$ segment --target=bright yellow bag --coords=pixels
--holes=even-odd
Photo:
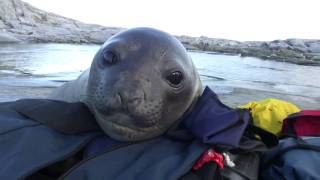
[[[269,98],[270,99],[266,99],[259,101],[253,101],[248,103],[248,104],[240,106],[237,108],[246,109],[250,109],[253,119],[253,124],[263,129],[276,135],[280,134],[282,128],[283,120],[289,115],[300,111],[300,109],[296,106],[295,105],[285,101],[277,99]]]

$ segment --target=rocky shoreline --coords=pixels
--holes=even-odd
[[[87,24],[38,9],[20,0],[0,0],[0,43],[45,43],[49,42],[60,43],[86,43],[101,44],[111,36],[124,29],[115,27],[106,27],[98,25]],[[242,42],[230,40],[202,37],[176,36],[184,44],[187,49],[192,50],[215,52],[224,53],[239,54],[242,56],[249,56],[273,60],[305,65],[320,65],[320,40],[292,39],[269,41],[271,42],[252,41]]]

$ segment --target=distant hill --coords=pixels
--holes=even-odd
[[[35,42],[76,43],[90,43],[101,44],[111,36],[124,29],[113,27],[106,27],[99,25],[89,24],[83,23],[79,21],[64,17],[38,9],[20,0],[0,0],[0,43],[31,42]],[[248,42],[242,42],[230,40],[201,37],[177,36],[178,39],[184,44],[187,49],[206,51],[211,51],[225,53],[239,54],[242,56],[250,56],[279,61],[285,61],[298,64],[315,65],[320,65],[320,40],[310,40],[298,39],[278,40],[267,42],[254,41]]]
[[[20,0],[0,0],[0,31],[3,37],[5,33],[23,41],[42,42],[76,43],[102,43],[110,36],[122,30],[122,28],[104,27],[99,25],[87,24],[68,18],[63,17],[58,15],[40,10]]]

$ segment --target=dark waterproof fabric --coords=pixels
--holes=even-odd
[[[210,88],[206,87],[202,95],[199,99],[193,110],[183,121],[188,130],[189,130],[196,136],[202,140],[202,142],[210,144],[220,144],[235,147],[239,146],[240,139],[243,135],[246,128],[251,117],[248,111],[247,112],[239,113],[240,110],[231,108],[227,106],[220,101],[217,96]]]
[[[21,179],[46,166],[52,164],[69,156],[78,151],[95,136],[97,135],[97,132],[91,132],[78,134],[68,135],[58,132],[36,121],[32,120],[25,116],[18,113],[15,109],[15,105],[19,105],[20,101],[16,102],[8,103],[0,103],[0,163],[0,179],[10,180]],[[52,111],[51,116],[55,116],[57,113]],[[34,104],[31,102],[27,104],[31,107]],[[79,110],[81,114],[81,109],[79,109]]]
[[[229,156],[231,160],[235,163],[235,167],[230,167],[226,166],[226,168],[222,170],[221,171],[222,176],[226,178],[223,179],[238,180],[258,180],[259,170],[260,156],[260,152],[244,152],[242,153],[235,153],[237,154],[228,153]]]
[[[105,152],[107,153],[102,153],[93,158],[88,160],[66,175],[63,179],[70,180],[85,180],[108,179],[141,179],[164,180],[172,180],[177,179],[188,172],[198,158],[208,147],[196,140],[189,142],[176,141],[165,137],[160,137],[155,139],[134,144],[128,145],[124,145],[120,148],[110,149]]]
[[[312,180],[316,180],[320,179],[320,137],[303,137],[302,140],[298,138],[288,138],[281,140],[279,145],[275,148],[265,154],[263,157],[261,165],[261,172],[262,179],[268,180],[272,179],[273,180],[283,179],[294,180],[306,180],[304,179]]]
[[[24,100],[8,103],[0,103],[0,174],[0,179],[12,180],[19,179],[23,179],[34,173],[59,161],[64,160],[84,150],[86,153],[83,161],[73,167],[62,179],[133,179],[176,179],[189,171],[196,160],[208,147],[204,144],[193,138],[170,138],[170,136],[165,136],[134,144],[116,143],[109,141],[107,136],[100,136],[104,133],[99,130],[95,130],[95,122],[86,122],[95,120],[89,117],[91,117],[87,108],[79,103],[69,103],[47,100]],[[103,146],[97,148],[99,141],[105,142]],[[63,126],[63,121],[68,121],[67,127]],[[97,143],[88,143],[94,139]],[[90,132],[85,132],[87,127]],[[69,130],[73,133],[66,134]],[[43,112],[47,115],[43,118]],[[65,113],[65,117],[60,115]],[[172,129],[171,134],[175,134]]]
[[[210,163],[204,164],[204,166],[196,171],[190,171],[186,174],[180,178],[178,179],[181,180],[221,180],[225,179],[221,174],[220,170],[216,163],[212,162],[208,162]]]

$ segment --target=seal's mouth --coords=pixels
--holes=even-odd
[[[156,121],[152,121],[150,122],[145,118],[133,115],[130,113],[126,111],[119,110],[111,111],[104,111],[98,108],[95,108],[95,112],[94,113],[96,117],[97,120],[102,121],[106,123],[112,124],[120,127],[125,127],[136,130],[143,131],[143,129],[155,126],[159,123]],[[149,123],[144,123],[147,122]]]
[[[162,111],[159,110],[161,103],[153,104],[148,102],[146,103],[142,98],[133,96],[129,98],[122,94],[116,94],[107,100],[97,98],[95,102],[91,104],[91,109],[98,123],[105,133],[114,139],[122,141],[133,141],[142,140],[154,137],[164,132],[165,130],[165,124],[161,120],[161,115]]]
[[[151,126],[140,126],[134,123],[133,124],[134,120],[132,117],[127,115],[123,113],[116,112],[107,114],[103,114],[99,112],[94,112],[95,116],[100,126],[104,131],[104,132],[112,138],[121,141],[133,141],[142,140],[154,137],[158,135],[162,132],[160,129],[159,123],[156,123]]]

